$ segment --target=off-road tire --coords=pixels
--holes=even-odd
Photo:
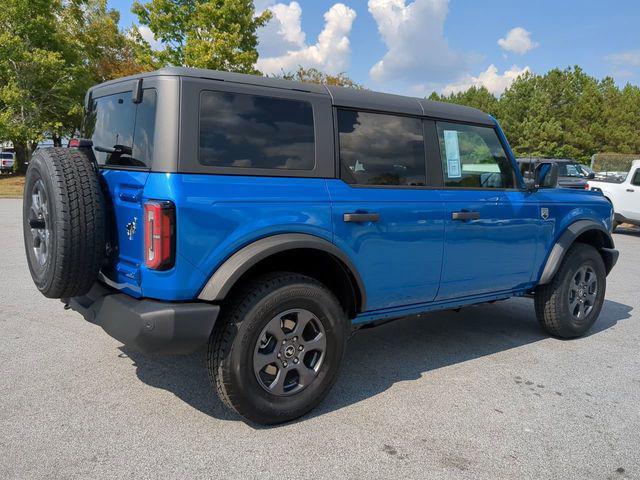
[[[210,379],[220,399],[228,408],[254,423],[268,425],[286,422],[304,415],[320,403],[327,394],[336,380],[349,334],[349,321],[343,309],[333,293],[315,279],[295,273],[279,272],[260,276],[247,282],[237,290],[223,307],[208,343],[207,364]],[[265,325],[281,312],[291,308],[305,308],[315,314],[324,327],[327,340],[326,356],[314,381],[301,391],[290,396],[275,396],[265,390],[258,382],[253,365],[254,348]]]
[[[574,338],[584,335],[592,326],[597,319],[603,306],[606,288],[606,269],[601,256],[597,250],[591,245],[576,242],[570,248],[563,259],[560,267],[549,284],[537,286],[535,293],[535,308],[537,319],[544,330],[553,336],[561,338]],[[576,273],[582,266],[591,267],[595,273],[597,281],[597,290],[596,299],[592,309],[585,317],[579,320],[572,315],[569,308],[569,294],[570,284]]]
[[[66,298],[86,294],[96,280],[105,255],[105,203],[97,171],[90,152],[72,148],[50,148],[37,151],[29,164],[26,176],[23,200],[23,229],[25,248],[29,269],[34,282],[42,294],[50,298]],[[47,201],[46,218],[42,232],[47,232],[48,243],[44,262],[39,260],[34,248],[35,240],[32,227],[35,216],[32,209],[34,188],[37,184],[36,191],[42,192]]]

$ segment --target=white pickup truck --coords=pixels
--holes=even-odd
[[[628,223],[640,226],[640,159],[633,161],[630,169],[626,176],[608,177],[602,180],[589,180],[589,190],[600,191],[612,203],[614,212],[613,230],[621,223]]]

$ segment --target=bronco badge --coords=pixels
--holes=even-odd
[[[542,207],[541,210],[541,216],[543,220],[547,220],[549,217],[549,209],[546,207]]]

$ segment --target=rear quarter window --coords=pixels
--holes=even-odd
[[[200,164],[205,166],[283,170],[312,170],[315,165],[315,142],[313,108],[310,102],[265,96],[225,92],[203,91],[200,95],[198,160]]]
[[[144,89],[141,104],[133,103],[130,91],[91,99],[85,114],[83,125],[83,137],[92,140],[94,153],[98,164],[104,166],[144,168],[150,168],[152,164],[157,96],[156,89]]]

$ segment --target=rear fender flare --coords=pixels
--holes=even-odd
[[[322,251],[332,255],[342,263],[355,282],[354,286],[358,291],[360,298],[360,306],[359,311],[364,311],[366,304],[366,294],[364,284],[355,266],[348,256],[333,244],[326,240],[312,235],[311,234],[279,234],[263,238],[248,245],[239,250],[221,264],[211,276],[199,294],[198,299],[213,302],[223,300],[243,274],[261,261],[273,255],[287,250],[300,249],[312,249]]]

